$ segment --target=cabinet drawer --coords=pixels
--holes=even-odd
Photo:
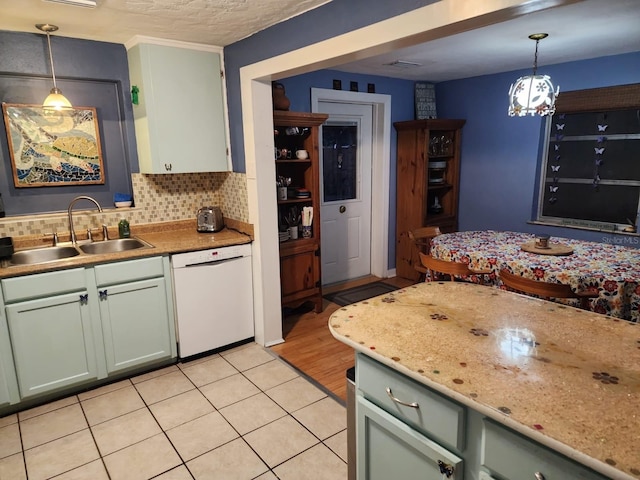
[[[96,283],[98,287],[108,285],[164,276],[162,257],[152,257],[108,264],[95,266]]]
[[[464,467],[462,459],[367,400],[358,395],[356,403],[357,428],[357,478],[364,480],[388,480],[392,479],[411,480],[464,480]]]
[[[464,443],[464,407],[432,391],[425,386],[361,354],[357,354],[356,383],[364,396],[405,422],[459,451],[463,451]],[[387,392],[388,387],[394,397],[408,403],[414,402],[418,404],[417,408],[402,405],[393,400]]]
[[[511,480],[537,478],[534,473],[539,472],[545,480],[603,480],[607,478],[567,458],[488,419],[484,419],[481,460],[483,465],[494,473]]]
[[[5,303],[9,303],[13,302],[42,297],[74,292],[86,289],[85,274],[84,268],[72,269],[38,274],[6,279],[1,280]]]

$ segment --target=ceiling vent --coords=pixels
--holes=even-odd
[[[394,67],[403,69],[407,69],[416,68],[422,66],[422,64],[408,61],[401,60],[397,60],[387,64],[386,65]]]
[[[57,3],[66,5],[82,7],[89,8],[97,8],[97,0],[43,0],[44,2],[51,3]]]

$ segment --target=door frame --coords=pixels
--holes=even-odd
[[[368,105],[372,105],[372,133],[371,218],[371,274],[383,278],[388,277],[389,208],[390,148],[391,126],[391,96],[387,95],[316,88],[311,88],[311,111],[315,113],[319,112],[319,102]],[[373,212],[381,212],[381,215],[373,215]]]

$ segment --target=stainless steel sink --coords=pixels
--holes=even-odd
[[[78,250],[72,246],[57,246],[55,247],[49,247],[24,250],[16,252],[11,256],[10,263],[16,265],[26,265],[44,263],[74,257],[80,254]]]
[[[84,254],[104,254],[121,252],[143,248],[152,248],[151,245],[136,238],[124,238],[122,239],[118,239],[103,241],[99,241],[78,245],[78,247]]]

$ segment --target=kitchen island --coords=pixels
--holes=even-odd
[[[464,471],[464,478],[513,479],[596,478],[631,479],[640,477],[640,329],[636,324],[493,288],[464,283],[425,282],[336,310],[328,325],[334,337],[357,351],[356,380],[358,391],[358,478],[375,478],[361,470],[371,468],[377,455],[369,435],[375,435],[369,410],[400,419],[401,427],[425,436],[435,450],[444,452],[443,468],[455,464]],[[543,457],[540,469],[525,473],[526,465]],[[423,411],[411,402],[424,394],[427,399],[416,403],[432,403]],[[545,474],[545,467],[550,473],[555,467],[566,474]],[[390,437],[385,434],[383,443],[386,449]],[[461,471],[448,478],[463,478]]]

